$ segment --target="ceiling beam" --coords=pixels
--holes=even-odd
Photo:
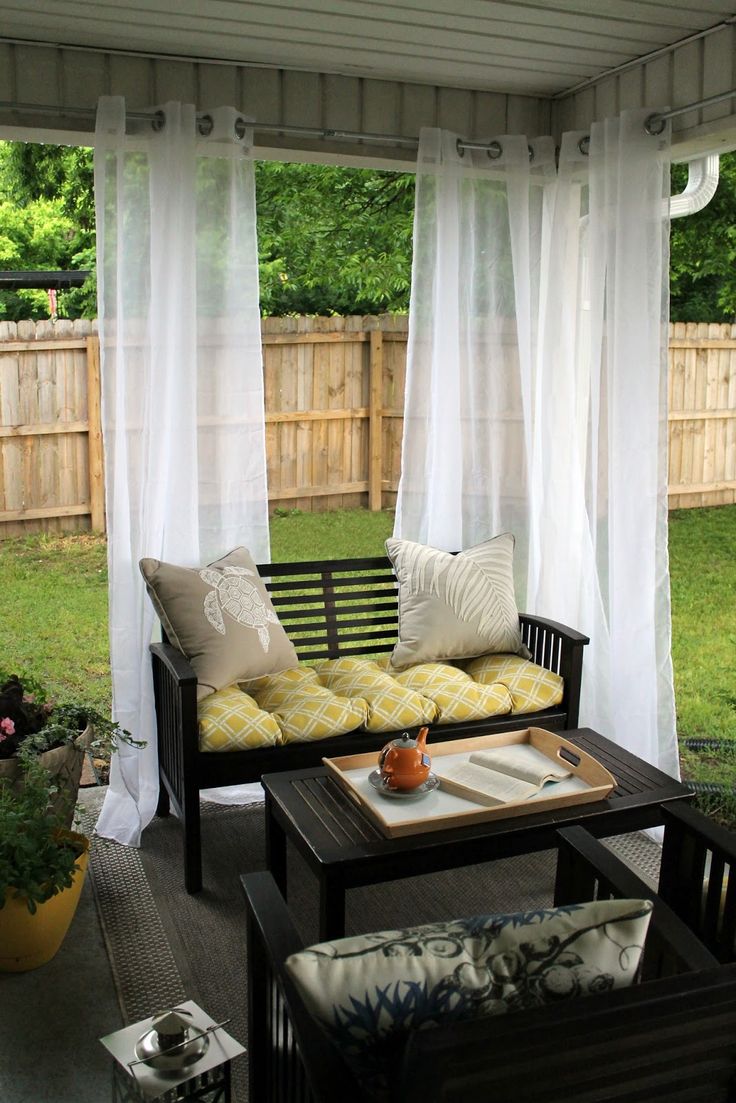
[[[726,25],[718,31],[618,73],[604,76],[584,88],[555,99],[353,76],[193,60],[173,60],[92,49],[67,49],[48,45],[0,43],[0,101],[58,105],[53,115],[0,109],[0,138],[92,144],[94,111],[100,94],[123,94],[130,109],[143,109],[172,100],[192,101],[200,110],[227,103],[256,120],[285,126],[417,136],[422,126],[441,126],[469,138],[486,139],[506,133],[544,134],[586,129],[592,120],[616,114],[626,107],[678,107],[729,89],[735,81],[736,28]],[[370,167],[413,168],[414,153],[398,146],[257,131],[254,138],[258,157],[329,162]],[[673,120],[674,154],[679,159],[736,148],[736,106],[731,100]]]

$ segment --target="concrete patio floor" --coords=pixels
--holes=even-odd
[[[98,1039],[125,1026],[90,878],[88,874],[75,918],[62,946],[54,959],[40,969],[18,974],[0,973],[0,1103],[104,1103],[112,1098],[112,1060]],[[627,836],[629,849],[619,855],[649,881],[651,854],[639,852],[634,836]],[[105,791],[98,786],[80,789],[79,800],[93,816],[98,809]],[[158,944],[148,938],[149,966],[160,962]],[[128,874],[115,872],[116,882],[127,881]],[[652,842],[643,839],[649,849]]]
[[[59,952],[47,965],[27,973],[0,973],[0,1100],[4,1103],[104,1103],[112,1097],[111,1059],[98,1038],[124,1026],[90,881],[87,876],[76,916]],[[84,802],[94,790],[80,790],[80,801]]]

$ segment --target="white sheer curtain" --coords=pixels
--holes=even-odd
[[[113,757],[110,786],[97,827],[98,833],[135,846],[155,811],[158,789],[155,723],[149,652],[155,617],[138,569],[139,558],[150,556],[188,566],[211,560],[240,543],[248,546],[257,561],[268,561],[269,553],[254,180],[249,134],[236,135],[234,108],[211,110],[211,136],[199,138],[194,106],[172,102],[161,108],[159,128],[140,123],[126,132],[125,101],[120,97],[105,97],[99,101],[95,141],[98,283],[106,476],[113,714],[136,738],[148,741],[143,751],[124,747]]]
[[[507,530],[516,534],[517,595],[520,607],[570,624],[592,637],[585,655],[581,719],[669,773],[678,774],[671,664],[666,496],[666,383],[668,138],[647,136],[642,125],[649,111],[635,111],[592,126],[588,154],[581,149],[582,133],[563,136],[557,171],[552,140],[502,136],[500,157],[458,148],[457,136],[437,130],[422,131],[419,151],[403,453],[395,534],[451,551]]]

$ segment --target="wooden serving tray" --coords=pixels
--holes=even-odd
[[[563,763],[573,777],[554,784],[554,796],[546,786],[538,795],[526,800],[490,807],[443,790],[441,786],[433,792],[414,800],[386,797],[373,788],[367,777],[377,767],[378,754],[372,753],[321,759],[331,776],[340,784],[347,794],[387,837],[396,837],[464,826],[499,819],[540,813],[562,807],[603,800],[617,784],[610,772],[593,757],[558,734],[534,726],[518,731],[496,733],[430,744],[427,749],[433,760],[453,756],[456,761],[466,760],[470,753],[508,745],[528,743],[553,761]]]

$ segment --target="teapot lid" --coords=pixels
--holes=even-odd
[[[408,732],[403,732],[399,737],[393,740],[391,745],[401,749],[410,749],[414,747],[418,747],[418,744],[416,740],[410,736]]]

